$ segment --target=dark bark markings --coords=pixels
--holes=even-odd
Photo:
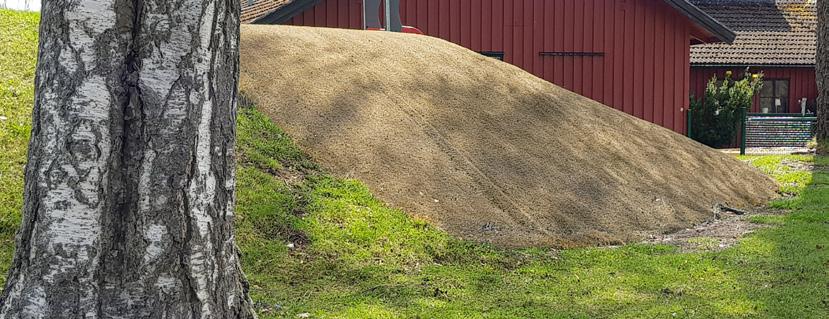
[[[32,138],[26,174],[24,222],[17,236],[18,248],[2,299],[1,316],[8,317],[38,317],[46,310],[54,316],[70,316],[87,312],[83,310],[98,297],[91,271],[97,266],[98,250],[96,246],[100,227],[100,212],[106,197],[100,190],[109,181],[104,166],[110,150],[106,123],[109,119],[107,109],[115,104],[111,97],[119,94],[110,84],[118,76],[118,35],[108,24],[114,24],[114,13],[95,16],[96,6],[106,3],[93,1],[81,3],[55,1],[44,5],[40,33],[52,35],[41,38],[36,84],[38,91],[35,103]],[[70,293],[75,293],[64,298],[51,298]]]
[[[26,176],[24,222],[17,239],[18,248],[2,299],[0,318],[37,317],[80,318],[253,318],[233,236],[233,196],[236,83],[238,75],[238,3],[234,1],[86,0],[76,3],[58,0],[47,3],[43,9],[33,130]]]

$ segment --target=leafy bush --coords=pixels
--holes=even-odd
[[[738,128],[742,108],[751,109],[753,95],[763,87],[762,73],[752,73],[746,70],[741,80],[733,80],[731,71],[726,72],[725,78],[721,80],[715,76],[710,79],[707,85],[704,98],[700,99],[691,98],[690,114],[692,123],[691,136],[695,140],[712,147],[723,147],[732,144]]]

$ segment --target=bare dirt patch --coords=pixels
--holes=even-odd
[[[760,223],[756,222],[757,217],[779,217],[785,215],[788,211],[762,207],[750,210],[745,214],[737,214],[715,208],[711,211],[716,212],[712,218],[691,228],[665,234],[650,235],[646,243],[676,245],[684,251],[718,251],[732,246],[737,243],[739,239],[753,232],[758,229],[773,226],[767,223]],[[820,172],[829,172],[829,167],[801,161],[785,159],[780,163],[795,171]]]
[[[829,166],[821,165],[817,165],[813,163],[799,161],[793,160],[783,160],[781,163],[794,170],[798,171],[821,172],[829,172]]]
[[[423,218],[461,238],[512,246],[543,246],[566,247],[640,241],[650,234],[685,228],[709,219],[713,214],[710,209],[716,202],[742,208],[759,206],[775,196],[776,184],[756,169],[659,126],[638,119],[558,87],[506,63],[489,58],[439,39],[424,36],[319,28],[243,25],[241,43],[242,58],[240,86],[242,92],[284,129],[324,168],[340,176],[357,178],[367,184],[378,197],[393,206]]]
[[[767,224],[752,222],[752,218],[759,216],[780,216],[785,215],[786,211],[764,208],[757,208],[752,210],[747,214],[740,215],[724,211],[718,212],[710,219],[691,228],[685,229],[667,234],[650,235],[646,243],[676,245],[683,251],[687,252],[702,251],[718,251],[732,246],[737,243],[739,239],[761,228],[771,227]]]

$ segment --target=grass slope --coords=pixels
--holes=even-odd
[[[826,168],[813,174],[799,172],[786,163],[829,165],[829,159],[806,156],[750,157],[746,159],[790,186],[791,199],[775,202],[774,206],[792,209],[791,215],[756,221],[775,225],[744,238],[737,246],[720,252],[679,253],[675,247],[637,244],[614,248],[579,249],[559,251],[540,249],[506,250],[460,241],[375,199],[359,181],[335,178],[323,172],[277,127],[254,108],[247,107],[239,110],[238,242],[243,251],[244,268],[252,285],[253,295],[263,318],[294,318],[305,311],[318,318],[642,318],[825,318],[829,316],[829,178]],[[11,49],[0,47],[0,104],[3,114],[13,120],[0,122],[0,174],[0,238],[2,244],[0,264],[5,272],[12,250],[12,237],[19,220],[22,185],[21,167],[24,161],[32,93],[31,89],[37,15],[0,10],[0,40],[12,39]]]
[[[3,275],[2,282],[5,283],[5,275],[12,258],[15,232],[20,221],[20,214],[22,210],[23,169],[26,161],[26,153],[31,124],[31,113],[34,94],[33,90],[35,62],[37,55],[37,45],[39,14],[35,13],[0,10],[0,246],[0,271]]]

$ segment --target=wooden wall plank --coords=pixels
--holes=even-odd
[[[401,14],[404,24],[415,26],[425,33],[457,43],[476,51],[496,51],[505,53],[505,60],[558,85],[628,113],[680,132],[684,132],[689,93],[701,94],[708,77],[702,71],[688,69],[690,21],[664,3],[647,0],[401,0]],[[325,0],[320,4],[294,18],[288,23],[298,25],[360,28],[362,23],[361,0]],[[814,96],[817,86],[806,79],[810,71],[793,72],[791,106],[803,95]],[[572,56],[540,56],[540,52],[570,52]],[[598,52],[601,56],[577,56],[579,52]]]

